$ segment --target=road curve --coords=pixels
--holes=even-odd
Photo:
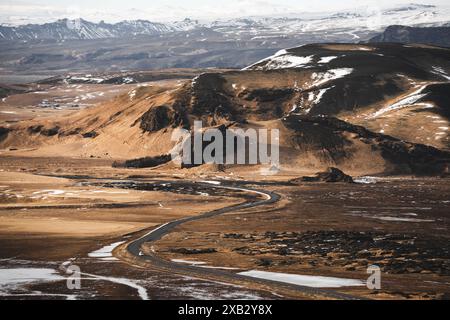
[[[129,263],[144,265],[165,271],[199,278],[219,280],[223,282],[245,284],[265,290],[274,292],[281,291],[295,292],[305,296],[334,299],[347,300],[357,300],[359,298],[331,290],[309,287],[269,280],[255,278],[217,269],[209,269],[196,266],[181,264],[162,259],[155,254],[144,254],[141,250],[141,246],[145,243],[155,242],[172,231],[176,227],[188,222],[201,220],[216,216],[233,211],[275,203],[280,200],[281,196],[274,192],[249,188],[219,185],[214,185],[215,188],[219,188],[231,190],[235,190],[262,195],[266,199],[254,200],[248,200],[242,203],[229,206],[223,208],[210,211],[197,216],[183,218],[166,223],[152,230],[146,234],[126,244],[126,252],[134,257],[132,262],[121,254],[119,258],[126,259]],[[195,183],[196,187],[200,185],[206,188],[212,187],[212,185],[207,183]],[[192,182],[184,182],[187,184],[195,184]]]

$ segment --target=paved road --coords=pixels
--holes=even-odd
[[[278,201],[282,197],[274,192],[237,186],[214,185],[206,183],[182,182],[185,184],[199,185],[207,189],[212,187],[230,190],[237,190],[249,193],[258,194],[266,199],[248,200],[242,203],[207,212],[197,216],[184,218],[166,223],[151,231],[139,238],[129,243],[126,248],[129,253],[133,255],[136,260],[144,261],[145,264],[168,272],[181,274],[194,277],[219,280],[223,282],[236,283],[253,284],[253,287],[261,287],[275,293],[281,289],[298,292],[298,293],[309,296],[329,298],[335,299],[354,300],[358,298],[331,290],[314,288],[269,280],[259,279],[230,272],[217,269],[210,269],[189,265],[185,265],[165,260],[159,257],[155,254],[143,254],[140,247],[145,243],[151,243],[160,239],[165,235],[169,234],[174,228],[188,222],[202,220],[233,211],[243,209],[259,206],[272,204]]]

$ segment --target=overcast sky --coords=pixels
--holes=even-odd
[[[145,19],[155,21],[169,21],[183,19],[187,17],[201,19],[210,19],[231,18],[256,15],[281,15],[291,13],[335,11],[367,6],[373,7],[377,6],[386,7],[395,4],[417,3],[441,5],[447,5],[448,0],[421,0],[417,1],[409,0],[378,0],[374,1],[342,0],[322,0],[318,1],[304,0],[172,0],[151,1],[147,0],[42,0],[38,1],[20,0],[0,0],[0,23],[39,22],[43,20],[50,21],[65,17],[74,18],[82,17],[94,21],[104,20],[110,22],[114,22],[126,19]]]

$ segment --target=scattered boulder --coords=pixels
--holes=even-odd
[[[302,177],[291,180],[290,182],[294,184],[298,184],[302,182],[329,182],[333,183],[337,182],[352,183],[354,182],[352,177],[346,174],[338,168],[333,167],[329,167],[326,171],[322,172],[316,173],[316,175],[311,177],[307,176]]]

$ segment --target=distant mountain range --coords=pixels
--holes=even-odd
[[[372,38],[381,41],[397,41],[386,34],[380,38],[376,37],[391,25],[407,25],[417,27],[439,27],[448,25],[450,18],[450,8],[411,4],[378,11],[356,9],[352,11],[322,14],[292,14],[288,16],[254,17],[227,20],[205,21],[186,19],[170,23],[159,23],[141,20],[112,23],[101,22],[97,23],[79,19],[75,20],[63,19],[51,23],[16,26],[0,26],[0,42],[8,42],[0,45],[0,83],[21,83],[30,79],[40,79],[70,72],[115,72],[172,68],[243,68],[277,52],[282,49],[312,43],[365,43]],[[421,37],[427,40],[440,38],[448,40],[448,32],[446,37],[439,35]],[[409,32],[408,40],[403,38],[397,40],[418,42],[411,36],[417,32]],[[446,44],[432,42],[441,45]]]
[[[304,34],[321,32],[325,40],[337,40],[333,38],[340,36],[354,40],[363,39],[372,32],[380,31],[387,26],[398,24],[416,26],[440,26],[450,21],[450,9],[427,5],[411,4],[404,6],[398,6],[383,10],[360,10],[322,14],[303,14],[286,17],[249,17],[237,19],[201,22],[197,20],[187,19],[170,23],[160,23],[143,20],[125,21],[113,24],[103,22],[95,23],[80,19],[71,20],[63,19],[54,22],[42,24],[30,24],[18,26],[0,26],[0,39],[9,40],[71,40],[90,39],[123,38],[142,35],[152,36],[178,32],[184,32],[202,29],[220,33],[235,40],[263,38],[270,42],[272,38],[300,34]]]
[[[370,43],[382,42],[411,43],[419,43],[446,47],[450,47],[450,24],[447,24],[447,26],[439,27],[428,27],[424,28],[403,26],[397,25],[388,27],[383,33],[374,37],[369,40]]]

